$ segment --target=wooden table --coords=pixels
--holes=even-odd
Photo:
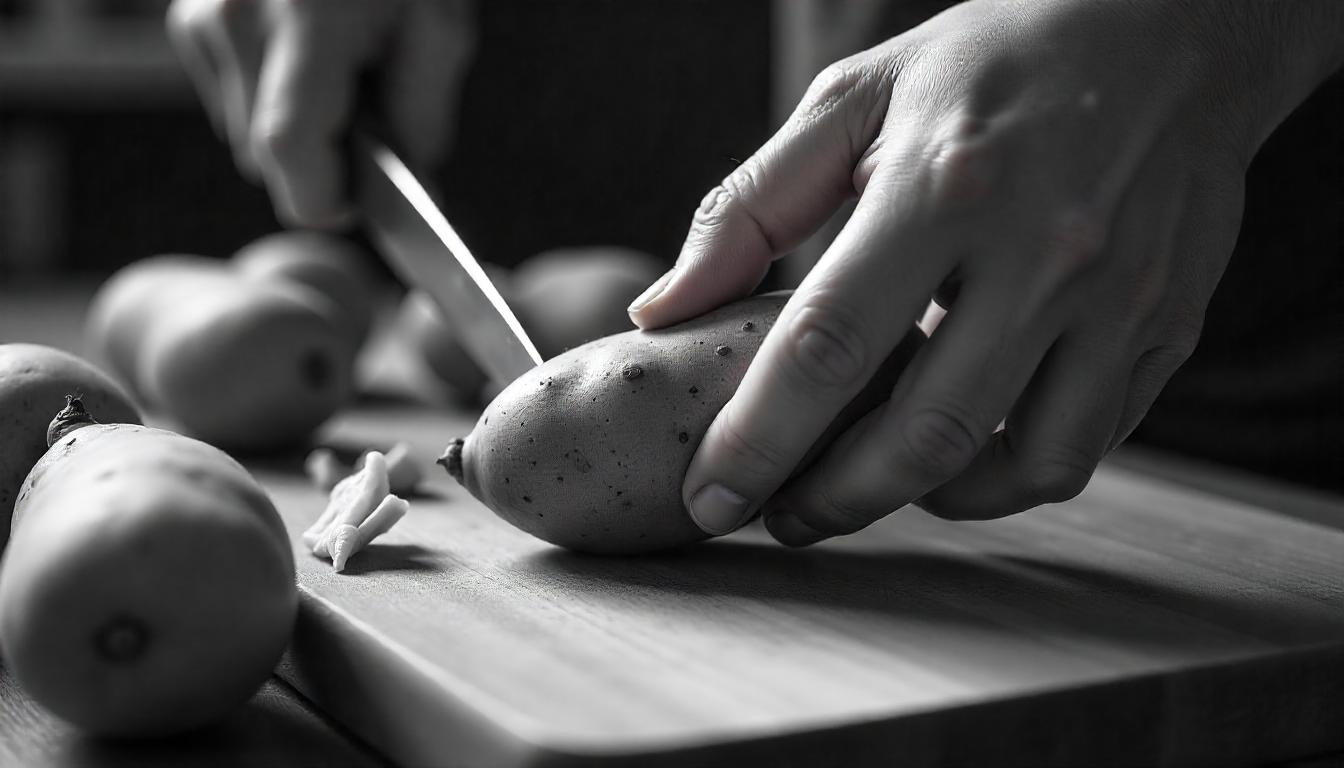
[[[846,657],[872,652],[872,621],[909,639],[938,642],[923,657],[932,662],[1003,627],[1014,627],[1003,663],[1029,666],[999,671],[971,658],[961,682],[1043,680],[1032,719],[984,718],[996,704],[988,699],[931,728],[905,717],[906,745],[953,756],[993,754],[938,740],[970,723],[972,732],[1045,755],[1090,754],[1090,762],[1147,762],[1141,756],[1211,753],[1178,743],[1181,734],[1219,731],[1180,701],[1206,701],[1231,679],[1241,695],[1260,673],[1263,696],[1216,710],[1231,741],[1257,751],[1255,726],[1294,737],[1298,753],[1334,741],[1342,681],[1312,674],[1340,664],[1333,632],[1341,584],[1329,559],[1344,519],[1340,500],[1204,467],[1133,453],[1116,457],[1081,501],[1008,526],[944,531],[936,520],[894,521],[868,537],[802,554],[774,548],[755,530],[677,557],[639,561],[580,558],[549,549],[501,525],[442,477],[385,543],[353,562],[351,576],[334,576],[324,562],[299,554],[300,581],[306,598],[294,652],[281,672],[374,742],[409,762],[483,764],[513,754],[517,762],[554,759],[555,752],[510,753],[512,734],[531,729],[553,748],[565,739],[518,718],[531,712],[572,718],[576,738],[627,718],[632,744],[684,740],[695,712],[664,710],[677,696],[621,703],[580,700],[564,715],[564,679],[589,694],[640,685],[624,675],[646,663],[625,653],[668,654],[664,685],[683,685],[721,715],[735,700],[760,711],[707,730],[713,739],[771,731],[773,691],[818,698],[867,691],[874,718],[881,715],[891,681],[865,686],[862,669],[889,669],[901,656]],[[167,742],[117,746],[82,739],[40,712],[7,678],[0,676],[0,765],[254,764],[371,765],[380,760],[280,681],[272,681],[241,711],[216,728]],[[357,443],[410,435],[423,452],[471,422],[469,414],[437,413],[385,404],[347,414],[333,425],[332,437]],[[25,340],[70,347],[77,337],[78,292],[0,294],[0,341]],[[836,690],[794,691],[788,681],[756,679],[757,694],[737,687],[752,678],[750,655],[772,650],[831,666]],[[890,731],[871,731],[849,717],[848,751],[836,754],[825,730],[783,739],[781,757],[841,765],[890,743]],[[255,466],[294,530],[312,517],[319,501],[290,457]],[[1106,717],[1114,734],[1157,736],[1146,726],[1156,702],[1172,711],[1174,744],[1087,743],[1060,726]],[[1179,673],[1179,684],[1130,672],[1203,657],[1239,665],[1258,647],[1271,662],[1229,679],[1215,665]],[[1146,498],[1182,500],[1184,516],[1155,553],[1114,538],[1172,524],[1165,518],[1144,518]],[[705,638],[725,637],[734,620],[752,628],[751,640],[722,652],[738,660],[739,670],[677,657]],[[956,680],[921,668],[917,652],[906,669],[910,692],[947,690]],[[1118,521],[1119,533],[1091,530],[1087,511],[1131,503],[1136,519]],[[838,645],[834,654],[804,648],[787,636],[760,642],[761,623]],[[459,750],[428,760],[436,726],[465,735]],[[684,751],[679,760],[715,761],[750,754],[750,737],[738,752]],[[1023,559],[1022,549],[1058,533],[1060,547],[1046,558]],[[1301,577],[1293,558],[1326,559],[1323,580]],[[591,665],[589,680],[547,670],[548,660]],[[1094,599],[1136,606],[1128,623],[1091,604]],[[1087,689],[1066,687],[1085,669],[1113,669]],[[475,661],[446,678],[420,663],[460,663],[470,653]],[[354,611],[392,624],[349,632]],[[415,722],[420,705],[447,706],[444,719]],[[447,617],[395,614],[442,604],[457,612]],[[580,646],[530,650],[527,641],[562,643],[567,635],[580,638]],[[1077,640],[1065,669],[1047,649]],[[516,667],[488,671],[498,649],[518,660]],[[1226,509],[1226,525],[1254,530],[1223,530],[1204,519]],[[414,633],[449,620],[453,623],[428,640]],[[1080,543],[1099,560],[1069,560]],[[861,711],[861,701],[832,707],[836,713]],[[950,635],[937,629],[951,620],[962,626]],[[459,708],[443,702],[444,691],[460,698]],[[924,537],[910,546],[892,544],[912,535]],[[903,582],[932,590],[901,592]],[[926,689],[909,682],[927,673]],[[541,686],[529,695],[527,674]],[[508,691],[510,674],[523,693]],[[715,678],[735,686],[716,690]]]

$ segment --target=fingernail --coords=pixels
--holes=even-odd
[[[698,527],[708,534],[716,536],[727,534],[742,526],[750,516],[749,504],[746,499],[721,485],[711,484],[704,487],[692,496],[689,505],[689,514]]]
[[[632,314],[637,312],[650,302],[659,296],[665,289],[676,271],[676,267],[672,267],[652,284],[629,305],[627,312]]]
[[[776,510],[766,514],[764,521],[767,530],[779,543],[792,547],[805,547],[819,542],[829,537],[805,523],[793,513],[786,510]]]

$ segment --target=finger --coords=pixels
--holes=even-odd
[[[982,520],[1010,515],[1042,504],[1065,501],[1081,493],[1101,459],[1107,454],[1125,400],[1132,358],[1126,344],[1109,337],[1099,326],[1086,333],[1065,334],[1052,348],[1008,418],[1005,427],[962,473],[919,499],[920,507],[947,519]]]
[[[1100,297],[1077,311],[1075,324],[1058,339],[1010,415],[1005,428],[964,472],[918,501],[927,511],[951,519],[989,519],[1009,515],[1038,505],[1069,500],[1083,490],[1100,460],[1111,450],[1128,394],[1134,390],[1134,361],[1146,343],[1168,284],[1167,271],[1178,226],[1187,214],[1185,181],[1173,180],[1170,168],[1176,164],[1159,148],[1150,153],[1114,215],[1114,233],[1095,269],[1075,272],[1081,279],[1074,294]]]
[[[402,16],[386,68],[383,86],[384,108],[395,141],[415,165],[426,169],[436,165],[451,142],[464,76],[474,48],[474,36],[468,7],[462,2],[411,2]]]
[[[1016,292],[997,279],[968,279],[957,303],[903,376],[888,404],[852,428],[812,467],[764,507],[767,530],[785,545],[800,546],[859,530],[951,479],[971,463],[1018,397],[1044,355],[1054,331],[1046,321],[1025,327],[1015,300]]]
[[[218,79],[206,32],[208,21],[207,13],[214,4],[211,0],[175,0],[169,8],[166,17],[165,25],[167,36],[195,89],[212,127],[219,138],[224,139],[228,136],[223,113]]]
[[[241,172],[250,179],[260,180],[260,170],[251,148],[251,121],[265,45],[262,11],[259,0],[233,0],[216,3],[213,22],[204,31],[203,37],[216,63],[219,94],[228,139],[233,150],[235,161]]]
[[[924,239],[921,228],[911,224],[911,211],[906,211],[875,183],[859,203],[852,218],[785,307],[748,370],[736,393],[712,422],[688,468],[683,486],[683,499],[693,520],[703,531],[718,536],[739,526],[785,481],[814,442],[870,378],[922,312],[931,293],[949,268],[933,241],[914,245]],[[923,258],[907,262],[890,258],[892,252],[919,252]],[[918,195],[899,198],[917,202]]]
[[[628,310],[634,323],[644,329],[660,327],[694,316],[748,294],[761,282],[772,260],[790,250],[820,226],[841,203],[855,194],[855,171],[876,136],[890,93],[864,79],[859,70],[836,66],[819,77],[790,118],[768,142],[705,196],[695,213],[674,271],[639,297]]]
[[[1239,174],[1227,172],[1222,178],[1238,179],[1236,183],[1212,184],[1201,178],[1193,180],[1185,187],[1173,249],[1180,257],[1175,274],[1167,281],[1182,288],[1178,294],[1168,299],[1168,305],[1148,348],[1135,364],[1127,397],[1111,447],[1117,447],[1136,429],[1172,376],[1194,352],[1199,340],[1207,307],[1236,241],[1243,205],[1243,191]]]
[[[352,216],[346,195],[343,141],[351,118],[357,77],[363,64],[371,56],[372,30],[362,28],[355,18],[339,12],[324,14],[315,3],[286,3],[281,6],[261,70],[251,137],[253,153],[261,165],[279,216],[289,224],[321,228],[342,227]]]
[[[1198,339],[1198,330],[1181,331],[1172,342],[1149,349],[1140,357],[1134,366],[1128,388],[1116,427],[1107,448],[1113,450],[1129,437],[1138,426],[1170,379],[1192,354]]]
[[[1108,307],[1082,306],[1067,297],[1084,294],[1078,281],[1099,280],[1107,243],[1094,219],[1067,210],[1044,235],[1041,268],[1036,274],[1019,276],[995,274],[992,267],[977,274],[961,270],[941,287],[956,286],[956,297],[932,337],[924,358],[917,360],[881,417],[851,438],[837,442],[821,461],[772,500],[765,510],[768,530],[784,544],[806,545],[834,535],[852,533],[914,500],[945,516],[976,519],[996,517],[1078,493],[1108,447],[1122,404],[1137,334],[1148,314],[1125,315],[1127,297]],[[1135,229],[1147,239],[1129,241],[1151,247],[1169,247],[1170,225]],[[1098,322],[1066,335],[1065,323],[1078,314],[1125,318]],[[995,428],[1006,415],[1006,429],[995,434]]]

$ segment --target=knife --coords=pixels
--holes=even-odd
[[[408,167],[386,144],[363,130],[354,134],[352,172],[356,199],[376,246],[389,266],[407,286],[426,291],[450,323],[470,356],[497,382],[505,385],[543,361],[517,318],[470,251]]]

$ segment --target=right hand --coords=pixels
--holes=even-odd
[[[196,87],[217,132],[229,142],[241,173],[265,183],[281,219],[290,224],[323,228],[343,227],[353,215],[347,195],[344,139],[355,111],[361,76],[370,69],[377,77],[379,103],[372,106],[386,124],[392,140],[414,165],[429,166],[439,160],[454,122],[459,91],[475,40],[468,0],[174,0],[167,14],[167,31]]]

